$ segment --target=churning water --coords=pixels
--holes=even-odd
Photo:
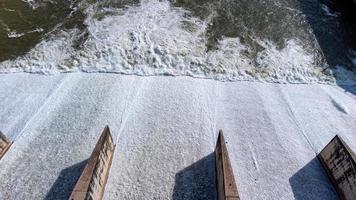
[[[353,16],[345,17],[340,10],[334,8],[325,2],[314,0],[159,0],[26,0],[0,0],[0,73],[13,72],[51,73],[80,71],[85,72],[106,72],[141,75],[181,75],[222,80],[258,80],[272,82],[293,82],[300,83],[323,82],[356,82],[356,21]]]

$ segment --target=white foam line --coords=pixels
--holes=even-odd
[[[217,91],[219,91],[219,82],[216,82],[214,85],[213,98],[214,96],[213,107],[213,120],[211,120],[212,122],[212,136],[214,137],[211,137],[216,139],[215,141],[217,140],[218,136],[218,131],[220,130],[217,130],[217,100],[218,96],[217,95]],[[212,145],[215,149],[215,143],[216,142],[212,141],[213,143]]]
[[[51,102],[53,98],[55,98],[61,87],[64,83],[64,80],[68,77],[66,76],[62,78],[61,78],[55,88],[53,88],[52,92],[49,94],[44,102],[41,106],[26,123],[24,127],[22,128],[20,132],[15,135],[12,136],[13,141],[16,141],[18,137],[22,136],[23,133],[30,124],[41,114],[42,114],[43,109],[45,109],[50,102]]]
[[[316,156],[318,153],[316,147],[313,145],[310,139],[302,127],[303,127],[295,115],[294,112],[293,107],[292,109],[291,104],[286,96],[283,92],[282,88],[278,85],[279,90],[278,90],[280,94],[281,98],[285,103],[287,111],[289,115],[294,122],[302,136],[306,141],[309,145],[311,149],[315,154]]]
[[[255,151],[252,145],[251,146],[251,142],[248,142],[248,144],[253,160],[253,164],[258,173],[260,172],[259,166],[256,155]]]
[[[133,100],[130,101],[129,99],[131,92],[128,92],[125,102],[125,107],[123,112],[120,118],[120,127],[117,134],[115,144],[117,144],[122,133],[126,125],[126,123],[130,115],[133,105],[136,103],[137,97],[140,93],[140,91],[142,87],[142,82],[146,81],[144,80],[139,79],[135,79],[134,82],[138,81],[139,83],[132,84],[132,85],[136,85],[137,87],[135,95],[132,96]],[[132,89],[131,90],[132,92]]]

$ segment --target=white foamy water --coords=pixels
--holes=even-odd
[[[325,15],[333,17],[337,17],[340,16],[340,13],[335,12],[331,11],[329,7],[327,5],[323,4],[322,3],[321,7],[325,13]]]
[[[18,38],[23,36],[27,34],[33,33],[37,33],[35,32],[39,33],[45,31],[41,28],[36,28],[36,29],[25,32],[17,33],[19,32],[13,31],[12,31],[7,34],[8,36],[8,38]]]
[[[8,38],[16,38],[21,37],[25,35],[25,33],[18,33],[15,31],[8,33]]]
[[[326,71],[320,66],[315,65],[313,56],[304,49],[298,40],[289,40],[284,48],[278,49],[272,42],[255,39],[265,50],[258,53],[256,61],[245,54],[248,47],[242,44],[239,38],[221,38],[218,42],[217,49],[207,51],[207,43],[206,30],[209,25],[209,21],[205,21],[187,14],[189,12],[179,8],[172,7],[168,1],[144,0],[139,5],[129,7],[125,9],[111,9],[110,14],[101,19],[94,17],[97,13],[94,5],[87,9],[88,16],[85,22],[87,26],[89,34],[88,38],[80,49],[73,49],[72,44],[79,33],[77,29],[67,32],[63,31],[41,42],[27,54],[14,60],[10,60],[0,63],[0,72],[4,73],[11,72],[26,72],[52,74],[62,72],[104,72],[143,75],[157,75],[190,76],[202,78],[209,78],[234,81],[239,80],[253,80],[288,83],[334,82],[332,72]]]
[[[71,45],[73,36],[77,33],[77,30],[74,30],[68,33],[63,31],[55,37],[39,43],[35,48],[30,51],[27,55],[19,57],[14,60],[9,60],[5,61],[0,64],[0,72],[28,72],[35,73],[52,74],[66,71],[69,69],[66,69],[68,61],[75,53]]]

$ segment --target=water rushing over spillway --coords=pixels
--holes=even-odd
[[[355,82],[356,44],[352,27],[340,22],[340,13],[332,10],[320,1],[314,0],[307,1],[291,0],[248,0],[236,1],[226,0],[208,1],[166,0],[116,0],[96,1],[92,0],[72,1],[22,1],[12,0],[1,3],[0,26],[0,60],[0,73],[25,72],[50,74],[62,72],[105,72],[140,75],[159,75],[188,76],[232,81],[241,80],[253,80],[289,83],[336,82]],[[37,14],[46,10],[44,15]]]
[[[336,86],[317,84],[269,84],[254,82],[224,82],[186,77],[173,77],[158,76],[152,77],[122,76],[114,74],[80,73],[73,73],[44,76],[34,74],[19,73],[15,74],[0,74],[0,129],[14,143],[0,162],[0,199],[22,200],[26,199],[68,199],[105,125],[109,125],[116,147],[104,196],[104,200],[168,199],[172,200],[201,199],[215,199],[215,162],[213,154],[219,129],[224,130],[225,139],[239,192],[241,199],[258,200],[292,200],[297,199],[334,200],[338,198],[325,172],[315,156],[337,134],[343,137],[352,149],[356,149],[356,96],[346,92]]]

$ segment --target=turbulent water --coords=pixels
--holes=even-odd
[[[52,74],[62,72],[106,72],[141,75],[170,75],[175,76],[184,75],[222,80],[256,80],[272,82],[310,83],[315,82],[356,82],[356,25],[354,17],[346,16],[329,2],[315,0],[149,0],[28,0],[0,0],[0,73],[24,72]]]

